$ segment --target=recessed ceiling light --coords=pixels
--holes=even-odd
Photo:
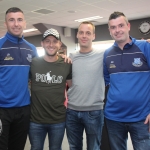
[[[93,20],[100,19],[104,17],[96,16],[92,16],[94,17],[91,17],[80,19],[74,21],[80,22]]]
[[[32,28],[31,29],[23,30],[23,33],[31,32],[36,31],[39,29]]]
[[[55,12],[55,11],[47,9],[38,9],[40,10],[36,10],[32,12],[43,14],[47,14]]]

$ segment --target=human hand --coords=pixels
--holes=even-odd
[[[70,58],[63,54],[59,54],[57,55],[63,58],[64,58],[64,62],[71,63],[72,63],[72,60]]]
[[[150,39],[145,40],[150,43]]]
[[[143,123],[145,124],[149,124],[149,133],[150,131],[150,113],[146,118],[145,122]]]

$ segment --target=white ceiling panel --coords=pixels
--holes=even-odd
[[[89,4],[102,1],[108,1],[106,0],[78,0],[84,2],[88,4]]]
[[[100,15],[101,17],[104,13],[109,11],[109,8],[108,10],[106,9],[101,8],[103,7],[98,7],[91,5],[85,5],[78,8],[78,9],[83,11],[86,12],[91,12],[95,14],[95,16]],[[88,18],[88,15],[87,16]],[[89,15],[89,17],[90,17],[90,16]]]
[[[30,12],[38,9],[40,9],[42,8],[34,5],[30,5],[29,3],[24,3],[20,4],[16,5],[18,6],[13,5],[14,7],[18,7],[22,9],[24,13],[25,11],[28,12],[26,11]]]
[[[66,0],[46,0],[56,4],[56,3],[60,3],[68,1]],[[73,0],[71,0],[71,1],[72,1]]]
[[[43,8],[54,5],[55,4],[50,1],[42,0],[37,3],[37,0],[29,0],[28,4],[34,6],[38,7]],[[26,1],[27,0],[25,0],[25,1]]]
[[[116,6],[119,4],[117,2],[109,1],[100,1],[102,2],[97,2],[93,4],[92,5],[98,8],[102,8],[108,10],[116,8]]]
[[[20,2],[14,3],[14,1],[6,0],[2,0],[4,1],[0,1],[0,14],[2,12],[6,12],[7,9],[14,6],[16,7],[20,6],[21,3]]]
[[[58,3],[52,6],[49,6],[46,8],[58,11],[67,10],[65,11],[74,10],[74,11],[79,7],[85,5],[85,3],[83,2],[81,2],[77,0],[66,0],[68,1]]]

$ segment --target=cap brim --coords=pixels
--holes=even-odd
[[[54,37],[58,40],[61,41],[61,40],[52,34],[50,34],[42,38],[42,41],[49,36],[53,36]]]

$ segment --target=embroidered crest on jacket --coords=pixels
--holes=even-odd
[[[139,59],[141,58],[134,58],[134,62],[132,62],[132,65],[136,67],[139,67],[143,65],[143,62]]]

